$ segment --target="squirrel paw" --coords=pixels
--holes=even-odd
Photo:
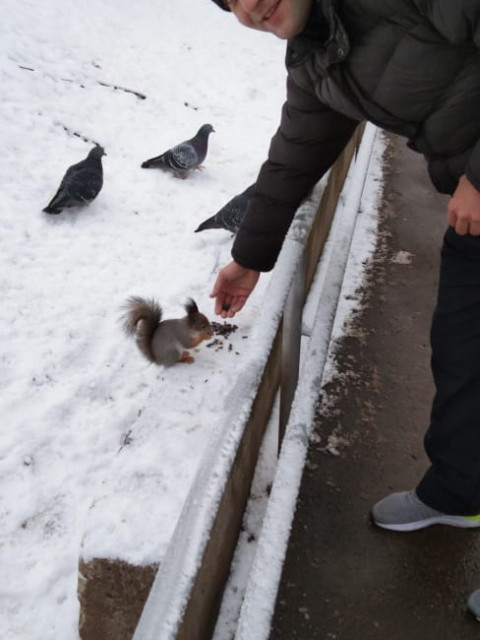
[[[202,341],[210,339],[212,336],[212,332],[207,332],[209,333],[200,333],[197,337],[192,339],[191,342],[190,348],[197,347],[195,346],[199,345]]]
[[[195,361],[194,359],[189,352],[185,350],[186,351],[183,351],[180,357],[180,362],[191,364],[192,363]]]

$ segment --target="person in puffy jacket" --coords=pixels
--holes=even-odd
[[[298,205],[336,160],[358,124],[364,120],[407,138],[409,147],[425,156],[433,185],[439,192],[450,194],[441,263],[438,297],[432,324],[432,368],[436,389],[425,446],[431,465],[415,490],[391,494],[373,506],[372,519],[379,527],[406,532],[438,523],[467,528],[480,528],[480,0],[263,0],[212,0],[221,8],[232,13],[242,25],[274,34],[287,41],[287,98],[282,110],[280,126],[272,140],[268,156],[259,173],[254,194],[232,248],[233,261],[220,270],[211,294],[215,301],[215,313],[229,319],[241,310],[261,275],[273,268]]]

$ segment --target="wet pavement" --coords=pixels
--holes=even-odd
[[[341,346],[338,357],[341,376],[325,389],[332,404],[317,408],[315,436],[309,451],[269,640],[467,640],[480,638],[480,625],[465,611],[469,593],[480,585],[480,532],[438,526],[412,533],[387,532],[374,527],[369,520],[370,505],[390,492],[415,487],[428,463],[422,446],[433,394],[429,365],[429,327],[435,299],[441,241],[445,227],[447,199],[433,192],[422,157],[406,149],[404,141],[393,137],[387,156],[388,165],[378,248],[369,270],[369,284],[363,293],[364,307]],[[330,445],[334,445],[338,455],[332,455]]]

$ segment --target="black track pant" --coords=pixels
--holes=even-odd
[[[432,409],[430,426],[425,437],[425,449],[431,461],[431,466],[417,488],[417,494],[424,503],[444,513],[466,515],[480,514],[480,237],[458,235],[450,227],[445,235],[442,253],[438,298],[431,329],[432,367],[436,391]]]

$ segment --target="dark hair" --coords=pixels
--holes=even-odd
[[[219,7],[226,11],[231,11],[223,0],[213,0]]]

